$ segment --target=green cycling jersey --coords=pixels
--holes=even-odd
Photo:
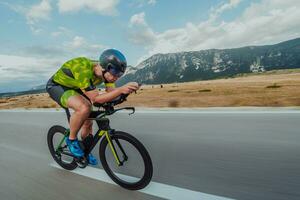
[[[96,85],[103,83],[102,79],[95,76],[94,71],[94,65],[97,63],[85,57],[79,57],[70,60],[64,63],[58,71],[54,74],[53,79],[55,82],[69,88],[79,89],[87,91],[92,90],[96,88]],[[108,83],[104,85],[108,86],[106,87],[115,87],[114,83]]]

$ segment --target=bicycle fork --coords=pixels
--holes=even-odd
[[[104,135],[105,135],[105,136],[107,140],[114,157],[118,166],[122,166],[124,162],[128,160],[128,157],[125,152],[118,139],[115,139],[115,141],[119,148],[123,154],[123,160],[121,161],[119,157],[113,142],[111,138],[110,134],[113,134],[114,130],[101,130],[99,133],[99,135],[100,137]]]

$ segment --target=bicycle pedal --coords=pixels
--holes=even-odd
[[[84,157],[80,157],[82,158],[75,158],[75,160],[79,168],[85,168],[88,164],[88,162],[86,158]]]

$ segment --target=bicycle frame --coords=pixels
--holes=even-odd
[[[106,114],[102,111],[92,111],[88,119],[86,120],[95,120],[97,124],[99,129],[93,137],[92,145],[88,148],[90,149],[85,149],[85,156],[86,158],[90,152],[91,154],[91,152],[98,142],[98,141],[103,139],[105,136],[107,140],[114,157],[118,166],[122,166],[124,161],[125,160],[126,161],[128,157],[127,156],[119,141],[117,139],[116,142],[117,144],[123,154],[124,158],[123,162],[120,159],[118,155],[114,145],[111,139],[111,135],[113,135],[115,130],[110,128],[109,122],[110,122],[108,118],[105,118]],[[66,137],[68,137],[70,131],[71,130],[67,129],[65,135],[61,141],[60,142],[56,149],[56,151],[61,148],[61,146]],[[70,114],[68,109],[66,109],[68,120],[68,122],[70,118]],[[74,157],[71,153],[63,152],[61,153],[64,154]]]

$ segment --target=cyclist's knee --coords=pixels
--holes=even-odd
[[[83,97],[79,95],[75,96],[73,96],[68,99],[68,107],[72,108],[75,112],[81,115],[88,115],[90,113],[92,105],[91,104],[88,100]]]
[[[85,120],[84,125],[83,123],[83,127],[89,128],[92,127],[93,122],[90,120]]]
[[[91,111],[91,104],[86,102],[84,103],[83,103],[78,107],[77,112],[81,113],[83,115],[88,115]]]

